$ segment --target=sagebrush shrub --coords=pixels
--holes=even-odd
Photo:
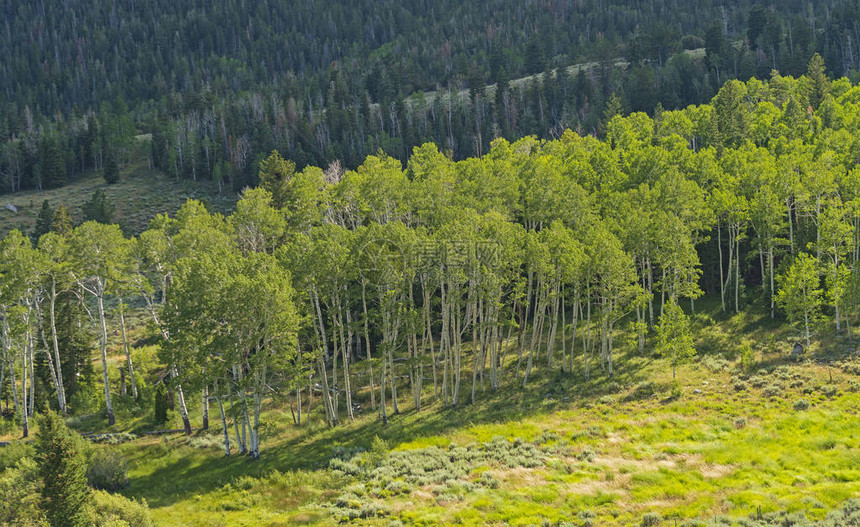
[[[129,484],[127,462],[120,452],[114,449],[108,449],[102,448],[93,451],[89,463],[87,471],[87,480],[90,486],[94,488],[114,492],[125,488]]]

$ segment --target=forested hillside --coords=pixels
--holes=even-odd
[[[6,2],[0,41],[0,174],[3,192],[60,186],[82,172],[127,162],[134,134],[153,134],[151,162],[176,178],[215,180],[236,189],[256,182],[256,163],[275,148],[299,165],[356,167],[380,149],[405,163],[414,146],[432,142],[458,160],[487,153],[494,138],[513,140],[532,134],[544,139],[559,138],[564,129],[603,136],[608,118],[622,110],[652,112],[708,102],[727,79],[769,78],[771,70],[800,76],[813,52],[819,52],[834,76],[853,75],[860,63],[857,4],[847,0],[761,4],[753,2],[586,1],[520,2],[263,2],[67,2],[45,0],[27,3]]]
[[[371,408],[384,427],[395,415],[437,405],[444,409],[471,405],[508,389],[542,390],[533,379],[556,375],[564,381],[617,390],[616,371],[637,357],[658,356],[674,380],[678,369],[701,351],[709,358],[736,359],[742,372],[755,368],[766,354],[798,342],[805,352],[834,352],[830,343],[844,333],[850,339],[860,311],[860,235],[857,156],[860,90],[846,79],[830,82],[817,54],[801,78],[774,75],[769,81],[727,82],[710,104],[674,111],[611,117],[604,141],[567,131],[557,140],[496,140],[484,156],[455,161],[431,143],[415,148],[407,164],[384,154],[369,156],[354,170],[298,168],[275,151],[259,164],[260,186],[246,191],[227,218],[190,199],[173,218],[159,214],[139,237],[126,238],[117,226],[90,221],[77,226],[58,213],[36,245],[16,230],[0,241],[0,296],[3,390],[12,396],[15,421],[27,437],[30,419],[44,403],[67,415],[103,410],[107,426],[115,427],[117,406],[138,417],[149,410],[129,403],[155,397],[156,421],[160,396],[134,364],[125,318],[130,308],[149,321],[147,343],[157,343],[160,379],[171,388],[183,427],[190,434],[192,405],[208,427],[212,401],[225,453],[260,457],[266,409],[287,405],[297,426],[317,416],[332,428]],[[717,350],[701,344],[717,325],[713,318],[690,323],[703,292],[719,304],[718,317],[759,311],[786,340],[765,342],[759,351],[741,334]],[[122,390],[117,390],[116,371],[123,369]],[[94,340],[99,362],[89,362]],[[323,406],[311,415],[314,398]]]

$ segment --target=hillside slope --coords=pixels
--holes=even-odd
[[[174,213],[188,199],[196,199],[205,203],[213,212],[228,213],[233,207],[238,197],[236,193],[226,189],[220,193],[214,183],[171,178],[157,170],[149,169],[145,160],[140,160],[123,169],[119,183],[108,186],[101,176],[91,173],[61,188],[39,191],[31,190],[0,196],[0,238],[16,227],[27,234],[34,225],[43,201],[47,200],[54,208],[60,205],[66,205],[76,222],[83,221],[81,207],[97,189],[102,189],[111,203],[115,206],[115,220],[129,234],[136,234],[146,229],[151,219],[158,213]],[[17,214],[4,207],[8,204],[17,208]]]

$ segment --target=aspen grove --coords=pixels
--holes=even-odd
[[[485,156],[457,161],[430,143],[415,148],[406,165],[380,151],[352,170],[310,167],[300,170],[276,151],[259,163],[259,187],[245,189],[233,213],[225,217],[190,199],[173,218],[160,214],[140,236],[126,237],[119,226],[87,222],[74,227],[55,221],[49,233],[34,241],[15,230],[0,242],[0,385],[7,386],[24,436],[37,408],[34,393],[36,364],[47,365],[51,406],[66,415],[77,411],[68,392],[69,317],[60,313],[73,312],[98,349],[101,408],[112,425],[116,398],[138,396],[125,319],[132,310],[145,314],[159,341],[159,359],[187,433],[197,426],[188,415],[189,400],[202,401],[205,428],[209,426],[209,406],[223,430],[225,452],[259,457],[266,404],[275,400],[291,406],[296,425],[306,424],[315,403],[330,427],[354,418],[361,409],[354,396],[363,389],[383,425],[407,408],[419,410],[434,402],[448,408],[469,404],[506,384],[529,389],[538,369],[583,379],[613,378],[620,345],[645,353],[664,353],[674,365],[695,355],[689,317],[703,293],[718,299],[724,313],[740,312],[755,304],[796,328],[796,339],[806,347],[836,331],[852,331],[860,311],[860,88],[843,79],[828,81],[819,58],[813,58],[806,76],[727,82],[710,104],[674,111],[608,116],[604,140],[567,130],[556,139],[495,140]],[[131,393],[122,394],[109,374],[108,347],[112,333],[119,336]]]

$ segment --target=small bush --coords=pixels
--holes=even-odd
[[[743,417],[739,417],[734,420],[734,427],[737,429],[742,429],[746,427],[747,423],[747,419]]]
[[[479,483],[486,487],[490,489],[495,489],[499,488],[500,483],[498,479],[490,474],[485,473],[480,477]]]
[[[658,525],[662,520],[661,516],[656,513],[650,512],[643,515],[640,525],[643,527],[650,527]]]
[[[804,399],[800,399],[795,402],[793,406],[795,411],[802,411],[806,410],[810,407],[810,403],[808,400]]]
[[[149,509],[145,500],[139,501],[129,499],[117,494],[97,490],[92,493],[93,498],[90,508],[89,517],[93,525],[103,525],[137,527],[149,527],[153,525]]]
[[[746,382],[742,381],[736,381],[733,386],[735,390],[736,391],[740,392],[741,391],[746,391],[749,387],[749,386]]]
[[[783,391],[781,385],[774,383],[764,389],[762,393],[767,397],[775,397],[781,395]]]
[[[724,359],[716,357],[706,356],[701,363],[706,369],[714,373],[723,371],[729,369],[729,363]]]
[[[838,393],[838,387],[835,385],[829,384],[822,387],[821,390],[824,395],[828,397],[835,397]]]
[[[757,388],[761,388],[765,386],[767,384],[767,380],[763,378],[760,376],[755,376],[751,378],[750,379],[750,383],[753,387]]]
[[[577,455],[577,459],[581,461],[590,462],[594,461],[595,454],[593,450],[587,447],[581,452],[581,453]]]
[[[657,390],[655,382],[644,382],[637,385],[628,397],[629,400],[633,400],[644,399],[650,397],[656,393]]]
[[[376,435],[371,445],[371,449],[365,454],[365,462],[371,467],[377,467],[388,458],[389,452],[389,446],[387,442]]]
[[[559,437],[557,433],[553,431],[549,430],[545,430],[539,437],[535,439],[534,443],[537,445],[544,445],[548,443],[558,441]]]
[[[96,489],[100,489],[114,492],[125,488],[128,484],[127,463],[123,456],[117,451],[113,449],[101,448],[93,451],[89,463],[87,471],[87,480],[90,486]]]
[[[756,363],[754,350],[750,344],[744,341],[739,348],[739,359],[741,368],[747,371],[751,370],[755,367]]]
[[[14,441],[9,443],[7,446],[0,448],[0,472],[8,468],[12,468],[21,460],[25,458],[32,458],[34,449],[32,444],[21,441]]]

